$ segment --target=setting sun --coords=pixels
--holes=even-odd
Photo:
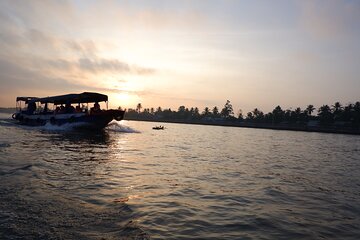
[[[141,100],[137,95],[124,92],[120,93],[110,93],[109,96],[109,106],[113,108],[117,108],[120,107],[124,109],[124,108],[128,108],[130,107],[135,108],[136,104]]]

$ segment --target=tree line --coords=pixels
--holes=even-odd
[[[196,107],[189,108],[184,106],[181,106],[175,111],[169,108],[163,109],[160,107],[156,108],[143,108],[141,103],[137,104],[136,108],[130,108],[126,110],[126,116],[131,119],[162,120],[181,120],[190,122],[193,121],[216,122],[224,122],[228,121],[237,122],[262,123],[271,123],[276,124],[280,123],[299,124],[305,124],[311,121],[315,121],[321,125],[342,124],[356,126],[360,126],[360,102],[350,103],[346,105],[342,105],[340,102],[336,102],[332,105],[323,105],[317,109],[313,105],[309,105],[304,109],[298,107],[293,110],[289,109],[283,110],[278,104],[271,112],[265,113],[258,108],[255,108],[254,110],[244,114],[241,109],[235,114],[231,103],[228,99],[221,110],[216,105],[212,108],[206,107],[201,111]],[[317,115],[313,114],[317,110]]]

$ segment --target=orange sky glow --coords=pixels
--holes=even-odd
[[[88,91],[99,92],[109,95],[110,107],[136,108],[137,103],[142,103],[143,107],[159,107],[177,109],[181,104],[190,107],[222,107],[228,98],[236,110],[251,111],[256,107],[264,111],[269,111],[279,104],[284,108],[306,107],[309,103],[318,106],[339,101],[344,104],[359,100],[360,77],[360,3],[355,1],[218,1],[28,1],[0,1],[0,107],[14,107],[16,96],[47,96]]]

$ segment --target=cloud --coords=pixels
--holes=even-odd
[[[28,29],[24,34],[24,39],[26,39],[32,43],[30,44],[34,44],[37,46],[42,46],[47,45],[54,48],[57,47],[58,42],[59,42],[56,38],[50,35],[36,29]]]
[[[132,65],[115,59],[106,59],[94,56],[91,58],[80,58],[75,60],[57,59],[32,58],[32,68],[44,68],[48,71],[55,71],[57,72],[66,71],[69,73],[77,73],[85,75],[87,74],[96,75],[104,74],[109,73],[115,74],[132,75],[147,75],[155,73],[155,69],[142,67],[136,65]]]
[[[103,1],[85,1],[76,2],[64,0],[60,1],[50,0],[44,1],[19,1],[5,0],[0,2],[0,70],[0,95],[21,89],[27,91],[51,91],[66,92],[70,89],[80,89],[84,87],[108,90],[110,86],[124,87],[129,81],[140,82],[150,75],[157,74],[160,70],[130,61],[127,59],[139,59],[127,53],[126,44],[134,38],[134,47],[137,43],[136,39],[142,37],[137,32],[162,30],[179,31],[202,27],[203,17],[201,12],[194,9],[190,5],[181,3],[181,7],[174,3],[157,2],[140,4],[131,2]],[[124,80],[115,84],[117,78]]]
[[[86,58],[80,58],[79,61],[79,68],[85,71],[89,71],[94,73],[99,72],[123,72],[127,73],[144,74],[150,74],[154,72],[154,70],[149,68],[145,68],[136,66],[132,66],[124,62],[122,62],[116,59],[96,59],[94,60]]]
[[[151,2],[147,1],[142,2],[136,1],[127,3],[119,1],[106,0],[104,1],[99,1],[89,2],[86,4],[86,11],[81,12],[81,20],[78,24],[84,27],[91,25],[92,28],[98,28],[102,29],[110,28],[112,31],[121,29],[126,31],[143,30],[149,31],[166,30],[175,31],[181,30],[196,29],[204,28],[205,17],[200,8],[196,9],[186,2],[179,2],[163,1],[159,2],[155,1]],[[94,20],[94,16],[96,16],[96,20]]]
[[[106,86],[112,85],[107,82],[106,74],[111,74],[113,81],[129,75],[147,75],[155,73],[155,69],[139,66],[114,58],[101,56],[101,49],[107,45],[89,38],[80,38],[56,33],[41,22],[46,21],[51,22],[56,29],[58,24],[63,24],[67,22],[66,17],[71,15],[72,7],[64,7],[50,1],[46,1],[43,8],[38,8],[38,2],[26,2],[22,4],[12,1],[2,1],[0,5],[0,53],[0,89],[1,101],[4,101],[4,96],[10,98],[4,105],[9,105],[14,97],[15,92],[37,95],[46,92],[46,94],[57,94],[72,91],[91,91],[102,90],[111,91]],[[125,82],[118,81],[119,87]]]
[[[75,11],[74,6],[71,2],[66,0],[58,1],[53,0],[41,1],[22,1],[4,0],[0,2],[0,11],[9,19],[18,26],[24,26],[29,29],[34,28],[36,29],[49,30],[53,29],[54,27],[64,29],[68,27],[77,22],[76,12]]]
[[[84,56],[95,56],[99,51],[97,45],[93,41],[89,40],[82,41],[80,42],[68,39],[64,41],[65,45],[71,50],[75,52],[81,53]]]
[[[309,1],[300,1],[300,8],[301,12],[300,21],[300,25],[309,32],[316,37],[320,38],[337,37],[346,37],[350,35],[359,34],[360,12],[360,1],[339,1],[335,0],[317,1],[307,0]]]
[[[110,88],[86,84],[55,76],[48,76],[39,71],[33,71],[16,63],[2,59],[0,59],[0,73],[1,91],[1,95],[11,95],[8,93],[19,92],[24,95],[28,94],[43,95],[46,93],[46,95],[57,94],[68,92],[95,91],[118,93],[122,93],[124,92],[134,94],[142,94],[134,91],[128,91],[117,88]],[[117,80],[118,85],[123,83],[127,80]],[[12,100],[16,97],[15,96],[11,96],[10,102]]]

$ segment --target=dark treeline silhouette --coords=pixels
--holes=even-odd
[[[130,108],[126,110],[126,114],[128,118],[144,119],[151,120],[184,120],[189,121],[193,120],[200,121],[198,120],[211,121],[234,121],[238,120],[235,116],[234,118],[233,108],[229,100],[225,104],[221,111],[216,106],[211,109],[207,106],[201,113],[198,107],[194,107],[188,108],[184,106],[180,106],[176,111],[171,110],[170,108],[166,109],[162,109],[161,107],[156,108],[143,108],[141,103],[137,104],[136,109]]]
[[[319,129],[329,129],[329,132],[341,132],[358,133],[360,125],[360,102],[350,103],[346,105],[336,102],[331,106],[327,105],[323,105],[317,109],[312,105],[308,105],[304,110],[298,107],[293,110],[289,109],[283,110],[280,106],[276,106],[271,112],[265,113],[257,108],[245,115],[240,109],[235,116],[231,102],[228,99],[221,110],[216,106],[212,108],[206,107],[201,111],[196,107],[189,108],[181,105],[176,111],[170,109],[154,108],[144,108],[140,102],[135,109],[128,108],[125,119],[134,120],[163,121],[186,123],[225,125],[249,127],[257,127],[283,129],[298,130],[307,130],[316,131]],[[317,115],[313,114],[317,110]]]
[[[322,105],[317,109],[312,105],[308,105],[304,110],[299,107],[293,109],[289,109],[283,110],[280,106],[276,106],[271,112],[264,113],[258,107],[244,115],[241,109],[235,113],[232,105],[228,99],[221,109],[216,106],[212,107],[205,107],[202,111],[195,107],[189,108],[181,105],[176,111],[169,108],[163,109],[161,107],[153,108],[144,108],[140,102],[135,109],[130,108],[126,110],[125,119],[132,120],[185,123],[216,125],[246,127],[308,131],[343,133],[360,134],[360,102],[350,103],[344,106],[340,102],[336,102],[332,105]],[[16,110],[13,108],[0,108],[0,112],[8,113],[12,113]]]

